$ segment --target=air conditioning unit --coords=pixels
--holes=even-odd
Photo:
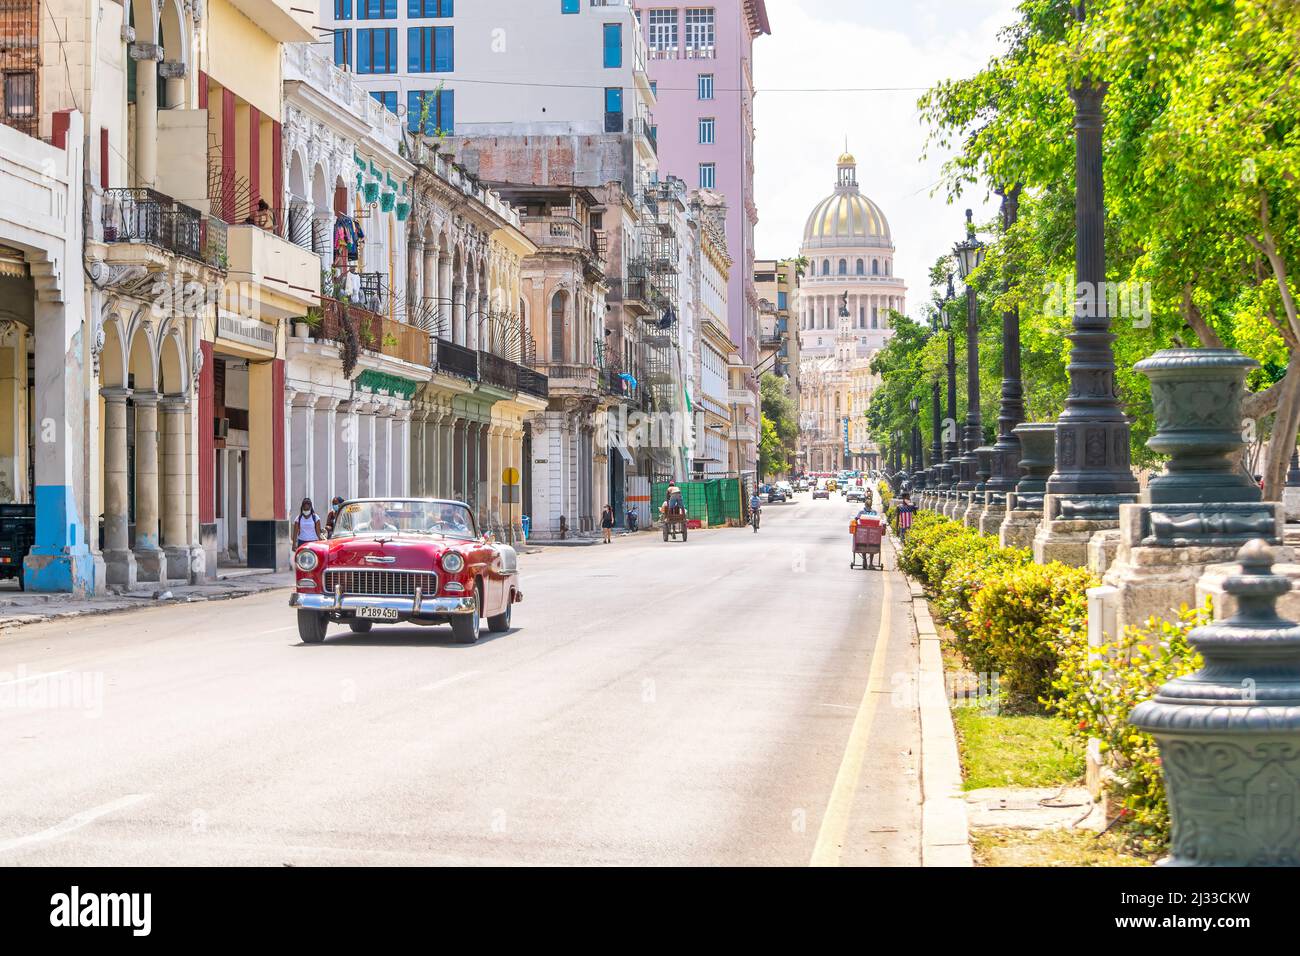
[[[214,439],[227,439],[230,425],[229,418],[218,418],[214,420]]]

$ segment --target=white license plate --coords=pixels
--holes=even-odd
[[[362,607],[356,610],[356,616],[361,619],[388,621],[395,621],[399,619],[399,613],[396,609],[388,608]]]

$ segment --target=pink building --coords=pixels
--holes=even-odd
[[[758,299],[754,285],[754,232],[758,213],[754,198],[752,50],[755,37],[771,33],[764,0],[719,0],[708,6],[685,3],[675,5],[637,0],[638,15],[650,50],[650,74],[657,93],[656,118],[660,176],[675,175],[691,186],[716,190],[727,198],[727,250],[733,262],[728,288],[728,323],[731,337],[740,348],[744,361],[751,366],[758,360]]]

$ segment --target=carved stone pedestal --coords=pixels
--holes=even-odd
[[[1032,548],[1035,536],[1042,522],[1043,514],[1042,494],[1024,494],[1017,492],[1007,494],[1006,511],[998,532],[1001,547]]]
[[[1055,560],[1074,567],[1088,567],[1089,546],[1094,534],[1118,528],[1118,513],[1121,505],[1135,503],[1137,495],[1071,496],[1045,494],[1044,499],[1043,521],[1034,537],[1032,546],[1035,562],[1042,564]]]
[[[1127,625],[1142,625],[1151,616],[1174,620],[1181,606],[1198,607],[1205,597],[1200,583],[1209,568],[1231,562],[1244,543],[1256,538],[1281,546],[1283,512],[1280,503],[1222,503],[1214,514],[1201,511],[1194,505],[1183,506],[1139,504],[1122,506],[1119,551],[1103,582],[1115,588],[1115,627],[1120,634]],[[1284,562],[1292,561],[1291,549],[1278,546],[1275,557]]]
[[[1006,495],[995,492],[986,492],[986,501],[985,506],[978,519],[978,529],[984,534],[996,537],[999,536],[1001,526],[1006,515]]]

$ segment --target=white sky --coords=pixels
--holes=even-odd
[[[921,91],[856,93],[778,92],[793,88],[928,87],[939,79],[972,75],[1000,48],[997,32],[1014,21],[1016,0],[766,0],[773,35],[758,38],[755,44],[756,199],[760,219],[756,232],[756,254],[760,259],[796,256],[808,214],[834,187],[835,161],[843,149],[845,135],[858,162],[858,178],[863,192],[882,208],[890,224],[896,250],[895,273],[908,283],[908,312],[915,318],[928,298],[927,277],[930,264],[963,236],[964,208],[974,207],[977,222],[996,214],[998,197],[986,203],[983,188],[968,191],[957,206],[948,206],[942,193],[931,196],[943,157],[920,160],[927,135],[915,106]]]

